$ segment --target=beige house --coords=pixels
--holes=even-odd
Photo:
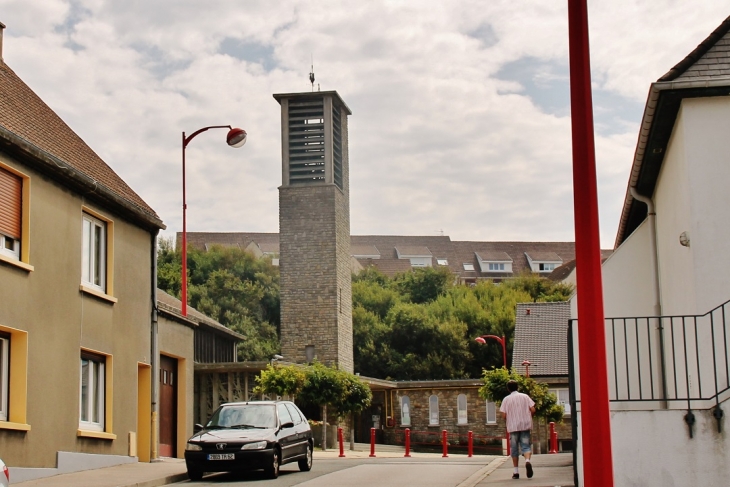
[[[0,454],[13,471],[15,481],[74,470],[149,458],[154,452],[156,426],[153,422],[156,362],[154,355],[156,320],[155,256],[157,232],[165,227],[156,213],[1,60],[0,65]],[[177,345],[188,337],[164,337],[171,354],[182,357],[188,353]]]

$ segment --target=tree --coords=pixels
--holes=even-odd
[[[350,449],[354,451],[354,416],[366,408],[370,406],[372,399],[372,392],[369,386],[357,376],[340,370],[345,389],[344,394],[340,400],[335,406],[340,417],[349,416],[350,424]]]
[[[447,268],[437,269],[430,267],[424,268],[417,268],[410,271],[397,275],[394,280],[395,285],[408,300],[414,303],[426,303],[434,300],[446,292],[453,285],[454,277]]]
[[[484,370],[482,379],[484,384],[479,390],[480,397],[488,401],[495,402],[498,406],[509,393],[507,386],[508,381],[513,380],[517,382],[519,391],[530,396],[535,403],[535,416],[549,422],[562,422],[564,411],[562,406],[558,404],[556,396],[548,391],[548,386],[533,379],[521,375],[513,369],[509,371],[503,368],[488,370]]]
[[[266,369],[261,371],[259,375],[254,378],[257,384],[254,389],[254,393],[259,394],[274,394],[278,396],[291,396],[293,399],[302,389],[306,379],[306,373],[303,368],[295,365],[284,366],[278,365],[276,366],[268,365]]]
[[[321,406],[323,423],[322,434],[322,448],[326,451],[327,410],[327,406],[331,405],[335,406],[343,401],[346,391],[346,386],[338,370],[334,368],[328,367],[320,363],[316,362],[307,369],[306,376],[302,389],[299,396],[301,400],[307,403]]]

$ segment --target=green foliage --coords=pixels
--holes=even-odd
[[[303,387],[306,379],[306,374],[303,368],[294,365],[284,366],[277,365],[277,366],[268,365],[255,379],[257,385],[254,389],[254,393],[258,394],[269,393],[279,396],[297,396]]]
[[[335,405],[341,402],[346,392],[346,387],[339,370],[329,367],[315,361],[315,363],[306,369],[306,377],[299,398],[306,403],[318,405]]]
[[[344,384],[344,394],[338,403],[333,404],[341,418],[349,414],[355,414],[360,412],[371,405],[372,398],[372,392],[369,386],[357,376],[346,372],[340,371],[341,377]]]
[[[189,305],[231,329],[246,336],[246,340],[238,345],[238,360],[267,360],[280,350],[277,332],[280,325],[279,294],[279,273],[269,259],[258,259],[251,254],[238,248],[214,246],[206,252],[188,247],[188,293]],[[181,288],[181,253],[173,249],[171,240],[161,240],[158,253],[158,287],[172,295],[180,298]]]
[[[431,267],[413,269],[408,272],[397,275],[394,279],[395,288],[399,290],[406,299],[414,303],[424,303],[432,301],[445,293],[453,285],[454,277],[447,268],[436,269]]]
[[[482,379],[484,384],[479,390],[480,397],[486,400],[501,404],[503,398],[509,394],[507,387],[508,381],[515,380],[518,384],[518,391],[529,395],[535,403],[535,417],[543,418],[548,422],[562,422],[564,410],[562,406],[558,404],[556,396],[548,391],[548,386],[533,379],[521,375],[514,370],[500,369],[484,370]]]

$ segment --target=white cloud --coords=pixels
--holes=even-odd
[[[215,1],[0,0],[1,21],[6,24],[4,55],[6,62],[159,213],[172,232],[181,230],[180,132],[218,124],[240,125],[250,133],[246,147],[234,151],[223,144],[224,130],[203,133],[188,146],[188,228],[192,231],[278,231],[278,187],[281,182],[279,108],[271,94],[310,90],[308,75],[313,55],[317,81],[323,90],[337,90],[350,107],[351,225],[353,234],[434,234],[441,229],[456,240],[569,240],[573,239],[571,151],[569,110],[545,110],[566,81],[555,67],[568,65],[567,9],[565,2],[456,0],[452,2],[422,1]],[[726,17],[721,1],[621,0],[589,4],[594,82],[601,91],[597,107],[597,151],[602,245],[612,247],[635,144],[641,108],[650,83],[684,57]],[[507,64],[533,59],[539,66],[519,79],[498,79],[494,76]]]

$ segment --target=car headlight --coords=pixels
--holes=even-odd
[[[186,448],[187,451],[202,451],[202,447],[199,445],[191,443],[187,443]]]
[[[257,442],[245,444],[240,448],[243,450],[258,450],[263,449],[266,447],[267,443],[266,441],[261,441]]]

